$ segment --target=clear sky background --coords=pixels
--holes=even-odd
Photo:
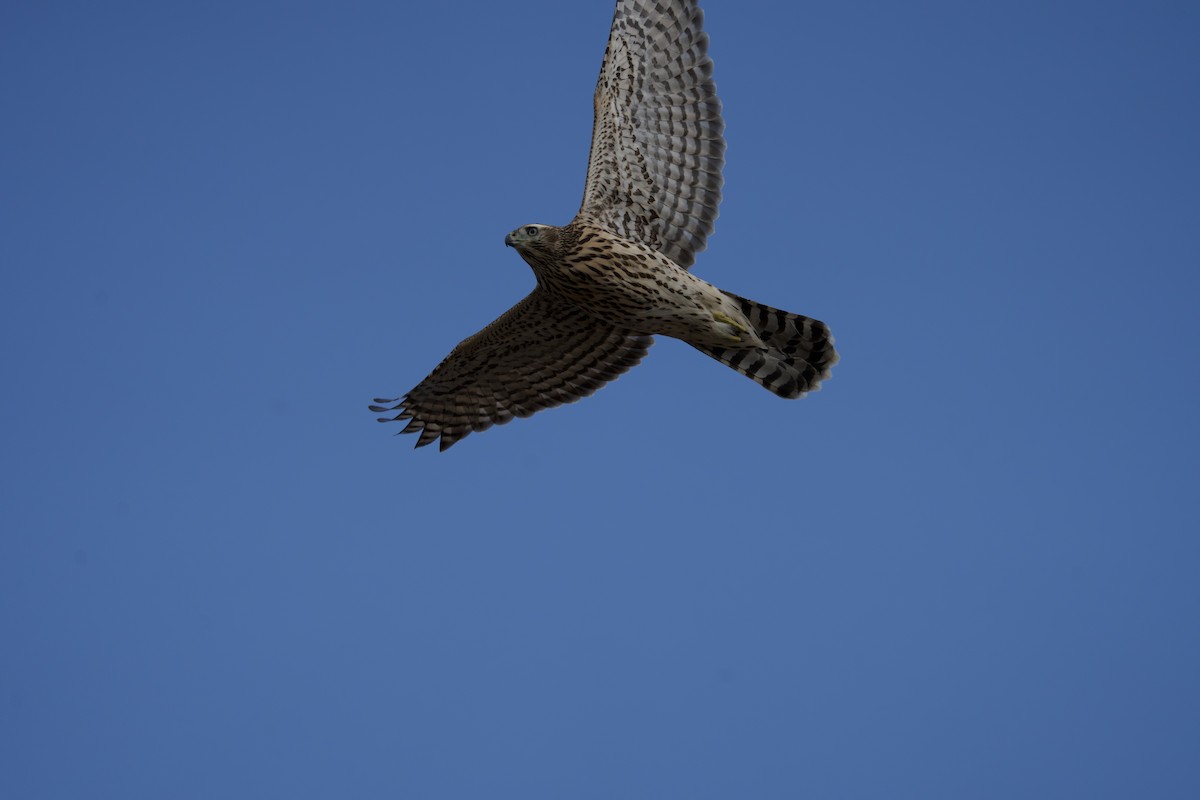
[[[39,798],[1194,798],[1200,796],[1200,543],[1197,309],[1200,291],[1200,5],[1189,2],[785,2],[713,0],[705,4],[729,144],[723,213],[694,271],[725,289],[829,321],[843,358],[822,392],[787,403],[680,343],[661,339],[641,366],[587,400],[468,438],[443,455],[375,422],[367,402],[411,389],[451,348],[530,290],[533,275],[502,237],[523,222],[566,223],[581,199],[594,85],[612,13],[610,0],[530,0],[518,3],[239,3],[5,3],[0,13],[0,324],[3,352],[0,536],[0,797]]]

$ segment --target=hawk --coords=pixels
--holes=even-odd
[[[409,420],[402,433],[418,433],[418,448],[439,440],[442,451],[470,433],[585,397],[639,363],[658,334],[678,338],[784,398],[797,398],[818,387],[838,359],[828,327],[820,321],[760,304],[713,286],[688,272],[713,230],[721,195],[725,145],[721,105],[714,86],[702,11],[695,0],[618,0],[594,98],[594,124],[583,201],[575,218],[566,226],[522,225],[504,238],[531,267],[538,283],[531,293],[484,329],[462,341],[422,382],[401,398],[376,399],[371,411],[387,414],[380,422]]]

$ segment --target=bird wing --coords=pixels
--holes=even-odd
[[[539,287],[489,325],[460,343],[422,382],[400,399],[377,399],[370,409],[378,413],[400,412],[394,416],[381,417],[379,422],[410,420],[402,433],[419,433],[418,448],[439,439],[443,451],[468,434],[590,395],[641,361],[654,339],[649,336],[632,334],[601,322]]]
[[[579,218],[592,221],[625,238],[650,246],[683,267],[690,267],[713,230],[720,200],[725,147],[721,107],[712,78],[712,62],[707,53],[708,37],[702,30],[703,14],[694,0],[618,0],[608,44],[594,95],[595,116],[587,178]]]

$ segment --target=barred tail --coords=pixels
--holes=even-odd
[[[781,397],[796,398],[819,388],[819,383],[828,377],[838,357],[829,328],[821,321],[783,311],[727,292],[723,292],[736,301],[767,347],[755,348],[717,347],[692,344],[700,351],[743,374]]]

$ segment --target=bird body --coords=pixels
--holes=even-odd
[[[711,284],[690,273],[660,253],[643,244],[612,235],[600,227],[576,220],[567,226],[527,225],[513,231],[505,239],[533,269],[539,285],[598,319],[640,334],[661,334],[684,340],[691,344],[719,346],[764,346],[736,301]]]
[[[417,447],[439,440],[443,450],[468,434],[586,396],[641,361],[656,335],[676,337],[783,397],[794,398],[816,389],[838,359],[828,328],[822,322],[751,301],[713,286],[688,271],[712,232],[720,201],[725,147],[723,122],[697,0],[618,0],[594,98],[595,117],[583,203],[568,226],[524,225],[505,237],[534,271],[538,284],[529,295],[487,327],[462,341],[421,383],[401,398],[375,400],[372,411],[395,414],[379,421],[409,420],[403,432],[418,433]]]

